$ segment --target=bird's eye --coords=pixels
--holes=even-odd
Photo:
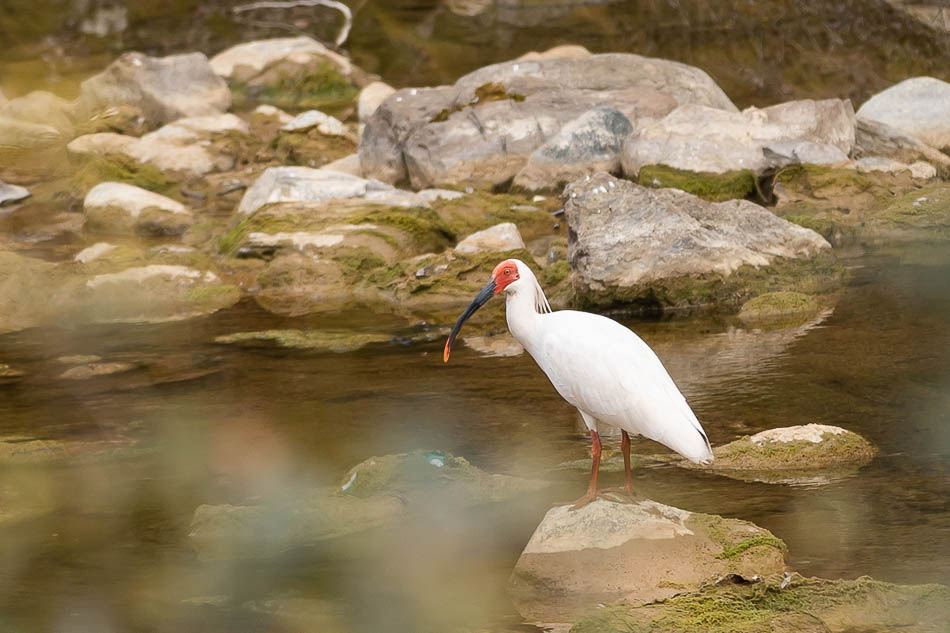
[[[507,269],[504,269],[504,274],[506,275],[510,275],[511,271],[509,268],[505,268]]]

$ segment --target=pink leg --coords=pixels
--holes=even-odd
[[[602,447],[598,432],[591,429],[592,449],[592,467],[591,476],[586,494],[575,502],[570,510],[576,510],[586,505],[595,499],[597,495],[597,485]]]

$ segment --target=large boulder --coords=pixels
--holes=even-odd
[[[94,186],[86,196],[83,202],[83,209],[86,216],[85,226],[87,230],[102,233],[125,235],[134,234],[149,236],[177,236],[184,232],[195,220],[189,210],[180,203],[164,196],[128,184],[108,182]]]
[[[939,149],[950,148],[950,83],[930,77],[915,77],[901,82],[873,96],[860,107],[857,114],[861,118],[885,124],[920,140],[930,146]]]
[[[927,161],[945,173],[950,171],[950,156],[928,145],[916,137],[909,135],[890,125],[858,116],[856,122],[856,137],[852,155],[857,158],[876,156],[887,158],[909,164],[919,161]]]
[[[526,248],[524,242],[515,224],[510,222],[496,225],[470,235],[459,242],[455,248],[456,252],[469,254],[483,252],[499,252],[522,249]]]
[[[643,126],[625,142],[622,158],[624,174],[636,178],[641,168],[650,165],[664,165],[687,171],[719,173],[741,170],[760,171],[775,164],[764,152],[766,146],[789,141],[803,141],[832,146],[840,151],[845,159],[851,151],[855,136],[855,116],[849,100],[830,99],[821,101],[807,100],[789,102],[761,109],[752,107],[738,113],[696,104],[682,105],[662,119]]]
[[[822,255],[831,249],[827,241],[815,232],[787,222],[752,202],[742,200],[712,203],[674,189],[649,189],[602,173],[567,186],[565,210],[569,228],[568,256],[574,273],[575,289],[581,302],[598,305],[634,303],[653,308],[695,306],[720,302],[735,303],[767,291],[796,289],[808,292],[827,290],[839,275]]]
[[[359,146],[365,174],[390,183],[410,178],[415,187],[452,183],[485,187],[505,183],[522,169],[530,156],[565,124],[599,105],[617,110],[634,124],[664,116],[679,104],[696,103],[735,112],[735,106],[704,71],[684,64],[626,54],[606,54],[584,57],[519,60],[487,66],[459,79],[453,86],[425,89],[403,89],[388,97],[368,120]]]
[[[748,577],[781,573],[785,568],[785,544],[768,531],[745,521],[695,513],[647,500],[623,503],[599,499],[575,511],[566,505],[549,510],[529,540],[516,564],[509,581],[509,593],[523,617],[532,622],[555,623],[572,621],[584,606],[622,598],[630,604],[643,604],[695,589],[726,574],[737,574]]]
[[[88,118],[93,114],[111,106],[128,105],[139,108],[149,123],[156,126],[185,117],[214,115],[225,112],[231,106],[231,95],[225,82],[216,75],[204,54],[198,52],[157,58],[136,52],[128,52],[119,57],[106,70],[82,83],[76,108],[77,118]]]

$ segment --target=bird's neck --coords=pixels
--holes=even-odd
[[[515,339],[531,352],[532,344],[538,328],[538,324],[541,316],[537,311],[534,297],[528,292],[509,293],[506,298],[506,317],[509,330]]]

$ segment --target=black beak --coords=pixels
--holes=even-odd
[[[466,320],[471,317],[474,313],[494,296],[496,285],[493,278],[482,288],[472,302],[466,309],[456,322],[445,345],[443,357],[444,362],[448,363],[452,345],[463,325]]]

